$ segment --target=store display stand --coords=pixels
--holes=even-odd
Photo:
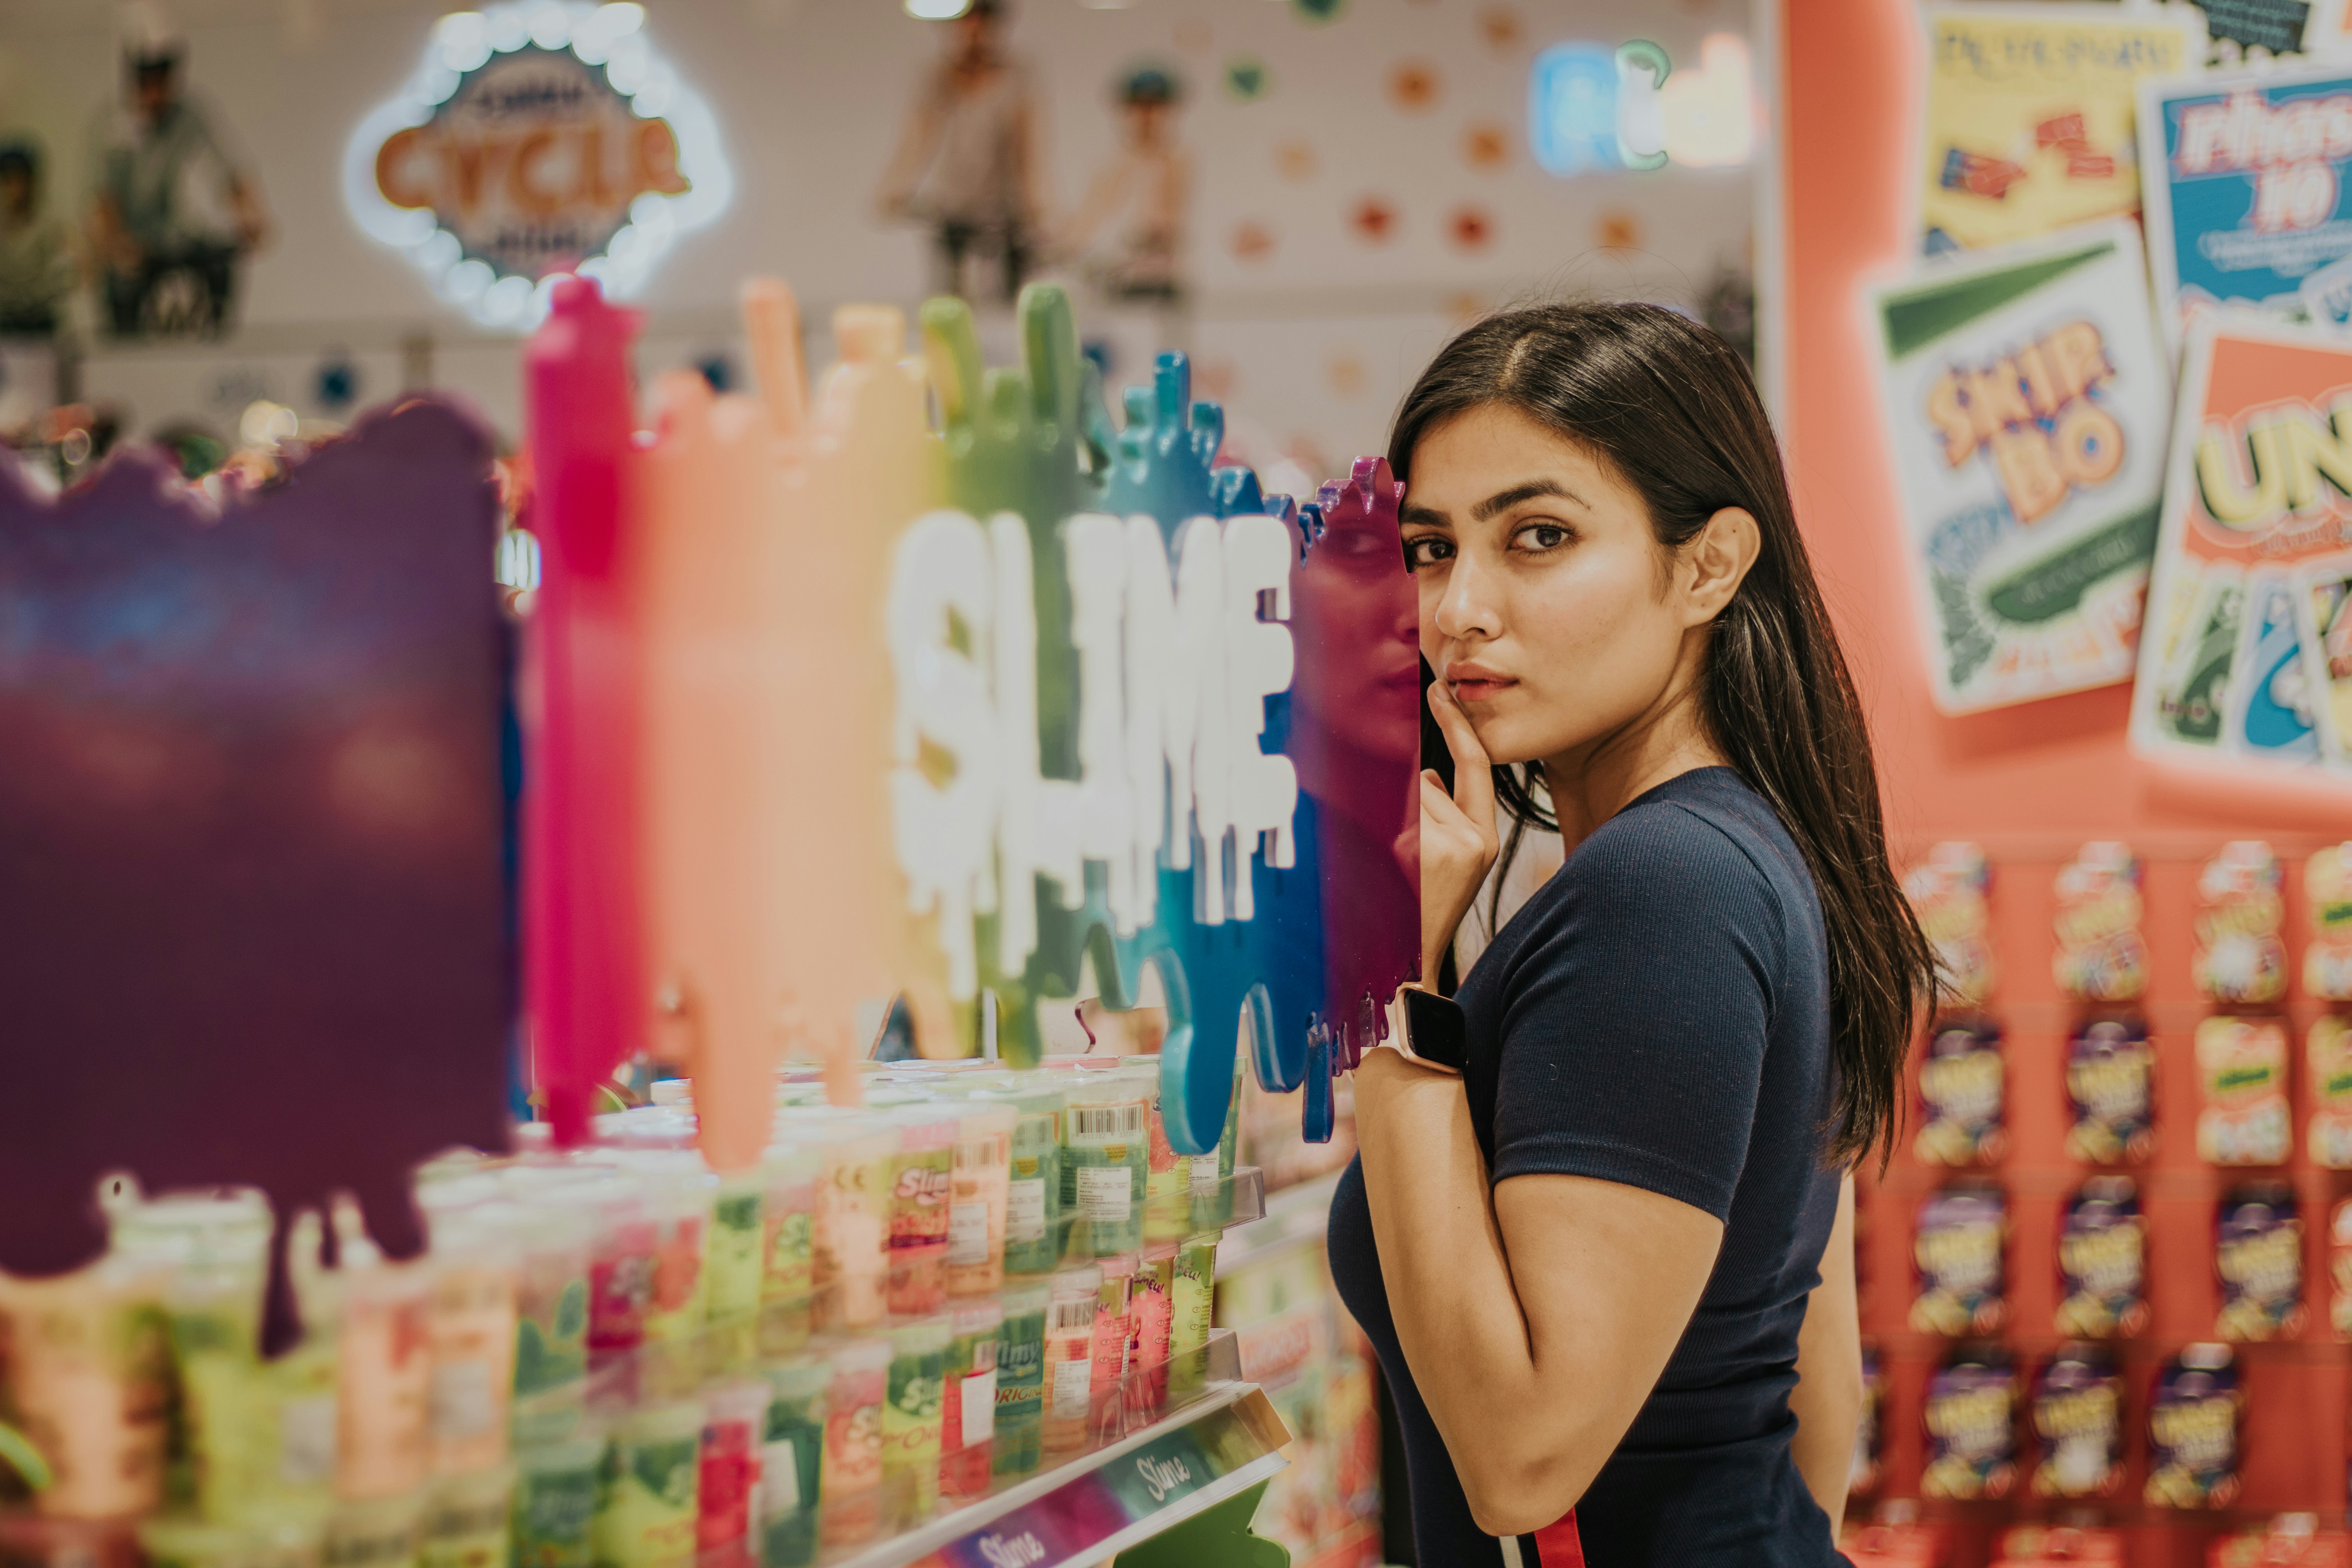
[[[1242,1380],[1237,1344],[1231,1331],[1218,1331],[1208,1342],[1204,1389],[1186,1405],[1112,1444],[828,1565],[836,1568],[1083,1568],[1184,1526],[1182,1561],[1189,1564],[1287,1568],[1288,1556],[1279,1545],[1247,1535],[1248,1510],[1267,1480],[1288,1463],[1282,1451],[1291,1436],[1256,1385]]]

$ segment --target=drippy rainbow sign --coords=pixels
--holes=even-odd
[[[560,1136],[583,1108],[577,1098],[632,1045],[562,1000],[578,977],[643,973],[676,1054],[694,1068],[708,1152],[721,1168],[755,1157],[766,1132],[769,1068],[788,1047],[845,1055],[858,1004],[900,991],[926,1054],[967,1055],[992,1000],[1006,1057],[1034,1058],[1038,1011],[1095,988],[1112,1007],[1134,1005],[1146,968],[1156,972],[1171,1016],[1161,1056],[1167,1133],[1180,1152],[1205,1152],[1222,1131],[1244,1017],[1265,1087],[1307,1089],[1308,1133],[1328,1135],[1330,1077],[1383,1026],[1381,1004],[1417,964],[1418,684],[1413,599],[1397,537],[1399,487],[1374,458],[1304,506],[1264,495],[1247,469],[1216,467],[1223,416],[1191,399],[1183,358],[1167,354],[1114,425],[1058,288],[1024,294],[1022,365],[985,370],[970,312],[951,300],[924,307],[920,363],[905,361],[898,313],[867,306],[835,315],[843,361],[803,403],[793,309],[779,285],[754,295],[751,331],[763,397],[713,398],[695,377],[664,382],[651,444],[578,436],[626,416],[625,322],[583,284],[567,284],[533,353],[532,424],[549,574],[539,628],[546,683],[533,783],[541,820],[562,825],[533,872],[532,908],[577,910],[576,887],[646,885],[651,937],[641,953],[625,922],[533,942],[531,998]],[[583,736],[641,700],[640,792],[612,788],[630,760]],[[589,667],[633,639],[642,686]]]

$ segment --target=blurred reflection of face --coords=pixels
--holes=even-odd
[[[1335,773],[1346,773],[1349,752],[1360,758],[1417,760],[1420,732],[1415,605],[1411,582],[1402,570],[1395,536],[1364,520],[1342,517],[1316,542],[1294,580],[1293,634],[1298,647],[1296,693],[1303,716],[1328,736],[1340,754],[1331,759]],[[1318,795],[1344,789],[1344,776],[1303,782]]]
[[[159,124],[170,109],[174,98],[174,70],[171,65],[142,67],[136,71],[134,84],[134,105],[141,119],[152,127]]]
[[[0,172],[0,211],[5,211],[12,218],[22,219],[30,216],[33,207],[34,187],[31,176],[23,170],[12,167],[5,172]]]

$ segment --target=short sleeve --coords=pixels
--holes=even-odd
[[[1535,922],[1502,977],[1493,1180],[1541,1173],[1582,1175],[1655,1191],[1726,1220],[1748,1156],[1786,938],[1783,913],[1772,887],[1747,850],[1719,826],[1675,803],[1653,803],[1621,814],[1583,843],[1522,916]]]

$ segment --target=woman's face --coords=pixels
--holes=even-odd
[[[1638,493],[1581,447],[1507,405],[1487,405],[1456,416],[1422,436],[1414,450],[1402,521],[1407,556],[1417,578],[1420,651],[1459,701],[1493,762],[1537,762],[1573,752],[1620,731],[1656,704],[1668,688],[1693,619]]]

